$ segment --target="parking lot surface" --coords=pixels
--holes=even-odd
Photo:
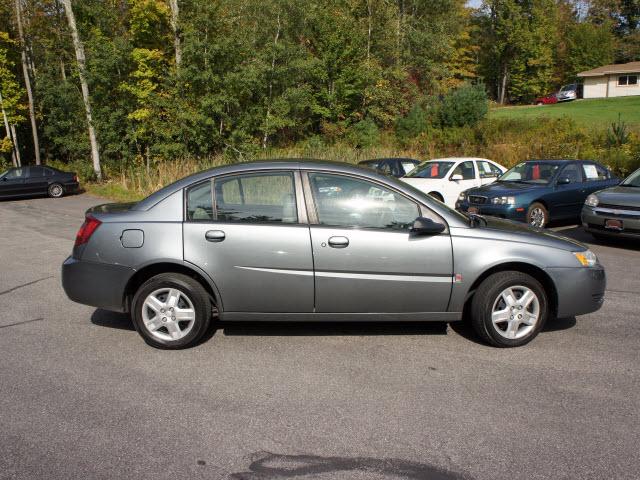
[[[640,460],[638,449],[640,398],[640,247],[631,243],[595,243],[576,226],[557,227],[560,232],[589,243],[607,269],[608,285],[604,307],[594,314],[551,322],[532,343],[522,348],[502,350],[480,344],[465,325],[428,324],[220,325],[211,338],[194,349],[164,352],[147,347],[125,316],[69,302],[60,286],[60,265],[69,253],[86,208],[105,201],[86,195],[61,198],[0,201],[0,479],[25,478],[388,479],[638,479]]]

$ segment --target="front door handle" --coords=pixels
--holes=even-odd
[[[224,231],[218,230],[210,230],[205,233],[205,237],[207,241],[212,242],[219,242],[223,241],[226,237]]]
[[[337,248],[345,248],[349,245],[349,241],[347,237],[341,236],[334,236],[329,238],[328,242],[330,247]]]

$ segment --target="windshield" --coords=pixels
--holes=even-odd
[[[640,187],[640,169],[638,169],[623,181],[621,184],[623,186]]]
[[[425,178],[440,179],[444,177],[454,164],[454,162],[442,161],[429,161],[421,164],[407,174],[406,177],[411,178]]]
[[[559,167],[558,164],[542,162],[523,162],[510,169],[497,180],[500,182],[517,182],[537,184],[548,184],[554,176]]]

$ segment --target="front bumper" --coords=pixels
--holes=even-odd
[[[129,280],[135,272],[132,268],[122,266],[78,260],[69,256],[62,265],[62,285],[65,292],[72,301],[79,303],[109,310],[122,312],[126,310],[125,300],[125,291]]]
[[[584,205],[581,214],[582,224],[586,231],[593,233],[615,237],[632,238],[636,239],[640,237],[640,211],[626,211],[621,208],[612,209],[595,207],[591,207]],[[605,222],[610,219],[618,220],[622,221],[623,226],[623,230],[617,230],[605,228]]]
[[[591,313],[600,309],[604,301],[606,285],[606,275],[603,266],[598,265],[594,267],[567,267],[549,268],[545,270],[553,281],[556,288],[557,298],[557,317],[561,318],[581,315]]]
[[[481,204],[471,204],[467,200],[456,202],[456,210],[463,212],[468,212],[470,206],[477,209],[477,213],[481,215],[486,215],[523,222],[526,222],[526,208],[518,205],[509,205]]]

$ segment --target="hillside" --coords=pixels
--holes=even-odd
[[[640,96],[618,98],[580,100],[549,105],[538,106],[534,105],[528,106],[521,106],[499,107],[491,110],[489,114],[490,118],[521,118],[534,119],[542,117],[553,118],[570,117],[579,125],[586,126],[605,127],[618,120],[618,114],[631,127],[640,128]]]

